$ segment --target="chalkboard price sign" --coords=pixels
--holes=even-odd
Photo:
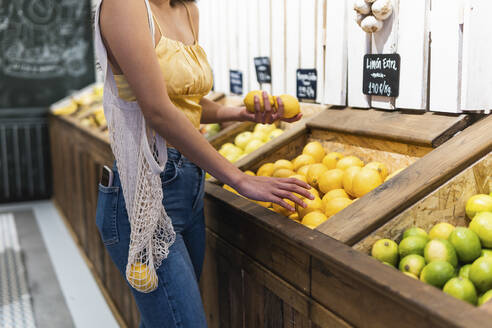
[[[243,93],[243,73],[240,71],[234,70],[230,70],[230,93],[237,95],[242,95]]]
[[[254,61],[256,72],[258,83],[262,84],[265,83],[270,83],[272,82],[271,75],[271,67],[270,58],[268,57],[256,57],[255,56]]]
[[[314,101],[317,97],[317,69],[298,69],[296,73],[296,78],[297,82],[296,86],[297,92],[297,98],[303,100],[310,100]]]
[[[399,95],[400,73],[400,67],[401,59],[399,54],[369,54],[364,56],[363,85],[363,94],[373,96],[398,97]]]

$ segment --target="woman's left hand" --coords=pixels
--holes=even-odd
[[[283,118],[284,110],[284,105],[280,97],[276,97],[278,105],[278,111],[270,104],[269,96],[267,92],[263,92],[262,94],[264,106],[264,111],[261,110],[261,106],[260,99],[255,95],[255,113],[250,112],[244,107],[240,107],[240,117],[245,121],[250,121],[258,123],[267,124],[271,124],[276,121],[281,120],[290,123],[295,122],[301,119],[302,115],[301,113],[296,116],[292,118]]]

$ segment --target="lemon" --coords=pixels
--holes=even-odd
[[[277,111],[278,109],[278,103],[277,98],[279,98],[282,100],[284,107],[284,112],[283,117],[286,118],[292,118],[299,114],[300,112],[300,105],[298,100],[294,97],[293,96],[284,94],[277,97],[275,98],[274,96],[274,105]]]
[[[404,239],[411,236],[418,236],[422,237],[426,239],[429,239],[428,235],[426,231],[420,228],[416,227],[413,227],[409,228],[404,231],[402,239]]]
[[[324,203],[325,213],[328,218],[336,214],[345,208],[352,204],[352,200],[349,199],[344,197],[340,197],[338,198],[334,198]]]
[[[484,292],[492,289],[492,258],[485,257],[481,257],[474,261],[470,268],[469,274],[469,278],[480,292]]]
[[[394,177],[404,170],[406,168],[402,168],[400,169],[399,169],[386,177],[384,181],[385,182],[386,182]]]
[[[274,211],[285,216],[289,216],[294,213],[290,211],[280,205],[276,204],[277,203],[272,203],[272,207]],[[288,199],[284,199],[285,202],[294,207],[295,207],[295,203]]]
[[[492,212],[481,212],[476,214],[469,226],[470,229],[477,234],[480,239],[481,243],[484,248],[492,248]]]
[[[445,239],[447,240],[452,232],[455,228],[454,226],[448,223],[442,222],[444,223],[439,223],[433,226],[429,232],[429,238],[432,239]]]
[[[434,261],[446,261],[450,263],[453,267],[457,267],[458,261],[457,255],[455,250],[451,243],[447,240],[441,239],[434,239],[430,241],[425,245],[424,253],[424,257],[427,263],[430,263]],[[419,237],[408,237],[411,238],[421,238]]]
[[[255,111],[254,96],[258,96],[260,104],[261,111],[264,111],[264,107],[263,94],[262,96],[263,91],[259,90],[256,90],[249,92],[245,97],[243,101],[246,107],[249,112],[254,113]],[[274,104],[274,96],[273,98],[270,94],[269,96],[270,102],[273,107]]]
[[[289,219],[291,219],[295,221],[300,222],[299,219],[299,214],[296,212],[293,213],[289,215]]]
[[[393,266],[396,266],[398,259],[398,245],[393,241],[389,239],[380,239],[373,244],[371,251],[371,256],[380,261],[385,262]]]
[[[423,256],[424,254],[424,249],[427,243],[427,239],[424,238],[419,236],[409,236],[401,241],[399,245],[399,254],[401,258],[403,258],[409,255],[414,254]]]
[[[303,175],[307,177],[308,172],[310,165],[306,165],[301,167],[297,170],[297,173]]]
[[[372,169],[376,171],[380,174],[382,181],[383,181],[387,178],[388,174],[388,169],[385,164],[378,162],[370,162],[364,167],[367,168]]]
[[[492,257],[492,250],[486,249],[482,249],[481,253],[481,257]]]
[[[248,154],[256,150],[265,144],[264,143],[262,140],[254,139],[250,141],[245,148],[244,153]]]
[[[364,162],[357,157],[355,156],[346,156],[348,157],[344,157],[339,160],[336,167],[337,168],[344,170],[348,169],[348,168],[353,166],[357,166],[362,168],[364,166]]]
[[[276,129],[272,131],[268,134],[267,139],[268,141],[276,138],[282,134],[283,134],[284,131],[280,129]]]
[[[322,201],[324,205],[325,203],[325,209],[326,207],[326,203],[332,199],[337,198],[345,198],[349,199],[349,197],[347,193],[346,193],[344,189],[335,189],[328,192],[323,196]]]
[[[477,302],[477,293],[474,285],[469,279],[461,277],[456,277],[451,279],[444,285],[443,292],[448,294],[454,297],[465,301],[476,306]]]
[[[236,194],[239,195],[239,193],[234,189],[230,186],[225,184],[223,186],[224,189]]]
[[[252,132],[248,131],[246,131],[241,133],[236,136],[234,142],[236,146],[242,149],[246,149],[245,148],[249,142],[253,139],[252,136],[253,135]]]
[[[343,158],[343,155],[337,152],[330,152],[323,158],[322,162],[327,168],[331,169],[335,169],[339,160]]]
[[[274,172],[275,166],[273,163],[266,163],[261,166],[260,167],[257,172],[257,176],[268,176],[268,177],[272,176],[273,172]]]
[[[296,208],[300,218],[304,218],[307,214],[316,211],[323,212],[323,204],[320,198],[316,196],[313,200],[306,198],[303,199],[307,206],[308,207],[304,208],[296,204]]]
[[[260,132],[267,135],[276,130],[276,125],[274,124],[265,124],[260,123],[256,124],[254,129],[253,132]],[[280,130],[280,131],[284,132],[281,130]]]
[[[405,274],[407,276],[417,280],[419,279],[418,276],[415,275],[409,272],[403,272],[403,274]]]
[[[353,180],[355,176],[361,169],[362,168],[358,166],[354,166],[345,170],[344,176],[342,181],[343,187],[348,194],[354,197],[355,197],[355,194],[352,187],[353,187]]]
[[[285,168],[280,168],[276,170],[275,170],[272,176],[272,177],[281,178],[287,178],[293,175],[295,175],[295,172],[289,169]]]
[[[490,290],[486,292],[478,299],[478,304],[479,306],[489,301],[492,297],[492,290]]]
[[[260,141],[264,142],[268,141],[268,134],[264,132],[260,131],[255,131],[257,132],[253,132],[250,137],[251,137],[251,141],[253,139],[261,140]]]
[[[226,143],[222,145],[219,151],[219,152],[221,151],[225,151],[227,152],[231,150],[232,149],[237,148],[234,144],[230,143]]]
[[[315,197],[320,198],[319,192],[315,188],[311,188],[307,191],[310,193]],[[301,194],[294,193],[295,196],[299,197],[299,198],[304,200],[305,198],[306,197],[299,195]]]
[[[420,276],[420,280],[424,282],[434,286],[438,288],[442,288],[446,283],[448,281],[453,277],[455,273],[455,269],[449,262],[445,261],[433,261],[425,266],[422,270]]]
[[[318,183],[319,189],[322,193],[326,193],[332,190],[336,189],[340,189],[343,187],[342,182],[344,174],[344,171],[339,169],[333,169],[327,171],[319,178],[319,182]]]
[[[476,214],[480,212],[492,212],[492,197],[488,195],[484,194],[479,194],[473,196],[469,198],[466,204],[466,214],[468,218],[473,219]]]
[[[306,154],[312,156],[314,159],[316,163],[320,163],[324,157],[325,155],[325,151],[321,143],[317,141],[307,143],[303,149],[302,154]]]
[[[272,203],[270,202],[256,201],[252,201],[259,205],[263,207],[268,208],[272,206]]]
[[[411,254],[406,256],[402,258],[399,264],[399,270],[405,273],[410,273],[418,277],[425,266],[426,264],[424,257],[420,255],[415,254]]]
[[[274,171],[278,169],[283,168],[288,169],[293,171],[295,170],[294,165],[290,161],[283,159],[281,159],[274,162]]]
[[[471,266],[471,264],[467,264],[463,266],[462,266],[459,271],[458,276],[461,277],[470,279],[469,278],[469,273]]]
[[[368,193],[382,184],[382,180],[380,175],[377,171],[370,169],[366,168],[362,168],[353,178],[352,187],[353,192],[358,199]]]
[[[307,180],[305,176],[299,174],[295,174],[288,177],[290,178],[294,178],[296,179],[304,182],[307,183]]]
[[[249,170],[245,171],[244,173],[251,176],[255,176],[255,173]]]
[[[303,225],[308,226],[312,229],[318,226],[324,222],[328,219],[324,214],[318,211],[314,211],[309,213],[304,216],[301,222]]]
[[[316,163],[309,166],[309,169],[307,174],[307,178],[308,182],[312,187],[317,188],[320,177],[328,170],[324,165],[320,163]]]
[[[448,239],[450,243],[454,246],[459,260],[463,263],[471,263],[476,259],[481,256],[481,245],[480,240],[476,233],[469,229],[464,227],[456,227],[450,235]]]
[[[228,161],[233,163],[237,161],[242,157],[243,153],[231,153],[233,152],[229,153],[224,156]]]
[[[157,287],[158,279],[157,275],[149,269],[147,265],[143,263],[137,262],[132,264],[128,276],[128,282],[131,284],[133,288],[142,292],[147,292],[156,288]]]
[[[313,164],[316,162],[313,156],[306,154],[302,154],[298,156],[292,161],[293,166],[296,171],[303,166]]]

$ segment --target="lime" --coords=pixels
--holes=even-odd
[[[398,259],[398,245],[393,241],[389,239],[382,239],[373,244],[371,254],[372,256],[382,262],[386,262],[392,265],[392,266],[396,266]]]
[[[480,240],[476,233],[471,230],[467,228],[461,227],[456,227],[451,234],[447,240],[454,246],[459,260],[464,263],[471,263],[481,255],[481,245]]]
[[[492,196],[484,194],[479,194],[471,197],[467,200],[465,211],[466,209],[466,214],[468,218],[473,219],[477,213],[489,211],[489,212],[492,211]]]
[[[418,276],[415,275],[409,272],[403,272],[404,274],[412,278],[417,280],[419,279]]]
[[[448,294],[458,299],[460,299],[470,303],[476,306],[477,300],[477,293],[474,285],[469,279],[461,277],[456,277],[458,278],[453,278],[448,281],[444,286],[443,291]]]
[[[492,212],[482,212],[475,215],[469,226],[469,228],[477,234],[481,242],[483,247],[488,248],[492,248]]]
[[[400,258],[402,258],[408,255],[412,254],[423,255],[425,246],[427,243],[427,239],[420,236],[411,236],[402,240],[399,245],[399,250]]]
[[[427,263],[430,263],[434,261],[446,261],[450,263],[453,267],[457,267],[458,261],[457,257],[456,252],[453,246],[449,241],[442,239],[432,239],[425,247],[424,252],[424,256]]]
[[[488,249],[482,249],[481,253],[481,257],[492,257],[492,250]]]
[[[444,223],[439,223],[433,226],[429,232],[429,238],[432,239],[448,239],[449,236],[454,229],[455,227],[452,225],[448,223],[442,222]]]
[[[484,257],[480,257],[473,263],[470,269],[469,274],[469,278],[480,292],[484,292],[492,288],[492,258]]]
[[[420,228],[416,227],[413,227],[409,228],[404,231],[402,239],[404,239],[411,236],[418,236],[423,237],[427,239],[429,238],[427,232],[424,230]]]
[[[486,292],[478,299],[478,304],[479,306],[485,303],[491,299],[492,297],[492,290],[490,290]]]
[[[459,273],[459,277],[468,278],[469,278],[469,273],[471,266],[471,264],[467,264],[460,268]]]
[[[410,273],[419,276],[424,266],[426,265],[424,257],[420,255],[415,254],[411,254],[403,258],[402,259],[399,264],[399,270],[405,273]]]
[[[386,262],[382,262],[383,264],[391,267],[395,269],[395,266],[393,264]]]
[[[446,283],[450,279],[454,277],[455,271],[454,267],[448,262],[444,261],[433,261],[425,266],[422,270],[420,277],[420,280],[424,282],[434,286],[438,288],[442,288]]]

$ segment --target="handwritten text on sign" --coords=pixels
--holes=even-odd
[[[298,69],[296,73],[297,87],[297,98],[304,100],[316,100],[317,96],[317,73],[316,69]]]
[[[243,94],[243,73],[240,71],[234,70],[230,70],[230,91],[232,94],[241,95]]]
[[[373,54],[364,56],[363,93],[367,95],[374,96],[399,97],[400,70],[400,65],[401,59],[399,54]]]
[[[270,58],[268,57],[255,57],[254,60],[258,83],[262,84],[263,83],[270,83],[272,82],[271,73],[271,67]]]

